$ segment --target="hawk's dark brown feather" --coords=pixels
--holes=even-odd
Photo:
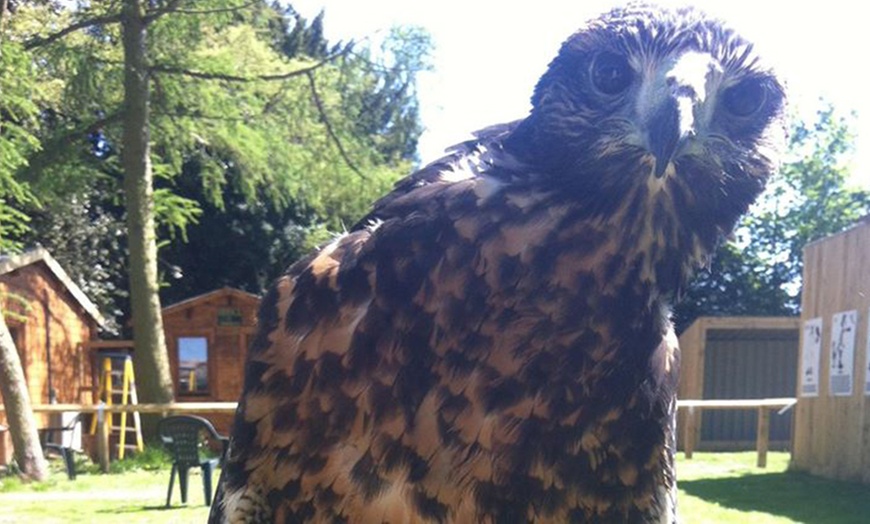
[[[692,11],[666,12],[644,6],[608,13],[569,39],[536,90],[532,114],[523,121],[490,129],[397,185],[359,225],[290,268],[263,299],[258,334],[250,350],[245,382],[220,493],[211,516],[213,522],[671,522],[675,521],[674,421],[678,355],[667,306],[691,273],[761,190],[774,164],[769,142],[782,106],[782,93],[773,76],[759,65],[745,41]],[[700,84],[690,84],[675,72],[688,56],[701,55]],[[630,72],[598,63],[605,51],[626,62]],[[603,75],[610,83],[596,86],[593,77]]]

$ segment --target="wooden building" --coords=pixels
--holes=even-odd
[[[223,288],[218,290],[187,299],[164,308],[162,312],[167,348],[178,401],[237,401],[242,391],[245,361],[248,347],[255,330],[256,314],[260,301],[257,296],[237,289]],[[221,431],[227,431],[231,417],[210,415],[209,417]]]
[[[870,334],[867,329],[870,318],[870,216],[851,229],[809,244],[804,250],[804,260],[800,367],[797,373],[798,388],[792,468],[831,478],[870,483]]]
[[[700,317],[679,337],[681,352],[681,369],[678,395],[680,399],[746,399],[791,397],[795,395],[795,381],[798,355],[799,319],[784,317]],[[706,410],[695,426],[695,450],[730,450],[755,449],[757,410]],[[770,446],[774,449],[788,449],[791,441],[792,414],[788,411],[782,415],[772,414],[770,422]],[[678,419],[680,447],[685,436],[682,413]]]
[[[0,257],[0,295],[4,316],[20,356],[32,403],[91,403],[91,361],[85,348],[86,342],[97,338],[98,328],[103,324],[103,318],[96,307],[44,248],[37,248],[18,255]],[[47,415],[37,416],[37,424],[48,425]],[[4,422],[4,415],[0,412],[0,423]]]

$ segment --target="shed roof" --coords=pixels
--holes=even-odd
[[[74,282],[60,265],[49,253],[44,247],[39,247],[14,255],[0,255],[0,276],[33,264],[42,263],[49,271],[67,290],[78,305],[100,326],[104,326],[105,320],[97,307]]]
[[[755,330],[786,329],[799,329],[800,325],[800,317],[787,317],[783,316],[775,317],[735,316],[718,317],[714,316],[704,316],[696,319],[683,333],[687,332],[691,329]]]
[[[807,243],[804,247],[804,252],[809,247],[818,244],[822,244],[833,238],[853,232],[855,230],[866,227],[870,227],[870,213],[856,220],[851,224],[842,230],[838,232],[822,237]]]
[[[163,314],[171,313],[188,308],[200,303],[209,301],[224,296],[232,296],[240,299],[244,301],[259,301],[260,297],[256,295],[236,288],[228,287],[224,287],[219,289],[189,298],[165,307],[161,310]]]

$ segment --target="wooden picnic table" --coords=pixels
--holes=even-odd
[[[685,410],[683,447],[686,459],[691,459],[696,444],[697,434],[696,428],[703,409],[756,409],[758,414],[756,437],[757,466],[761,468],[766,467],[769,444],[770,426],[770,411],[778,408],[782,412],[796,404],[797,398],[767,398],[765,399],[681,400],[677,402],[678,407]]]

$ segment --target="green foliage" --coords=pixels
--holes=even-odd
[[[160,290],[163,303],[172,303],[225,286],[230,286],[259,294],[291,263],[305,253],[303,249],[313,216],[302,208],[295,206],[278,207],[269,198],[247,199],[234,183],[225,185],[218,201],[206,198],[203,192],[199,162],[192,160],[185,165],[182,173],[174,180],[175,192],[184,197],[201,202],[202,213],[197,222],[188,226],[186,242],[173,242],[162,249],[161,256],[173,269],[166,275],[170,285]]]
[[[853,139],[847,118],[840,116],[829,106],[818,112],[813,122],[792,121],[787,159],[758,202],[737,228],[735,240],[722,245],[716,253],[709,270],[701,272],[695,279],[683,300],[675,309],[678,331],[687,328],[696,317],[704,315],[798,315],[800,310],[800,284],[803,266],[803,247],[808,243],[848,228],[870,211],[870,192],[848,186],[848,157],[852,150]]]
[[[414,82],[416,72],[427,68],[428,37],[419,30],[393,31],[377,52],[364,48],[340,56],[313,72],[322,115],[305,76],[281,84],[267,83],[228,86],[233,89],[247,89],[242,112],[238,103],[222,108],[223,118],[199,119],[195,133],[199,140],[174,183],[174,192],[201,203],[203,214],[188,229],[188,242],[168,245],[162,252],[177,278],[160,292],[168,303],[224,286],[233,286],[258,294],[294,260],[365,214],[374,200],[387,191],[398,177],[409,171],[420,131]],[[307,52],[322,60],[348,49],[322,40],[323,14],[310,24],[290,10],[283,17],[258,15],[269,21],[265,30],[223,35],[233,39],[232,50],[244,47],[240,39],[266,34],[272,50],[282,53],[289,64],[300,63]],[[187,86],[201,89],[191,102],[214,106],[208,97],[226,87],[212,81],[196,81]],[[327,131],[325,118],[353,164],[344,158]],[[236,59],[236,53],[229,53],[229,61]],[[257,127],[248,125],[255,118]]]
[[[42,244],[60,264],[77,282],[83,291],[99,308],[108,322],[107,331],[115,333],[121,329],[116,320],[122,318],[122,311],[127,310],[128,297],[126,277],[126,246],[124,241],[126,228],[117,182],[107,176],[86,189],[71,193],[67,199],[55,199],[43,209],[36,209],[31,212],[31,228],[23,238],[25,244]]]
[[[157,184],[154,203],[163,253],[161,270],[169,277],[178,265],[188,277],[195,271],[183,253],[198,220],[210,220],[199,232],[215,231],[216,216],[231,227],[241,219],[276,221],[256,226],[269,232],[254,253],[284,251],[284,255],[267,255],[253,271],[259,286],[276,270],[263,267],[274,262],[281,268],[315,241],[354,222],[400,176],[409,171],[420,132],[414,80],[416,72],[427,68],[428,36],[417,30],[395,30],[377,50],[328,42],[323,37],[324,14],[309,22],[288,9],[262,2],[248,4],[227,0],[206,0],[180,4],[187,12],[168,12],[148,25],[148,57],[151,64],[151,159]],[[125,246],[120,156],[123,61],[116,2],[81,3],[72,11],[49,2],[21,2],[9,23],[13,41],[30,43],[27,51],[18,46],[19,68],[30,67],[28,74],[1,76],[0,83],[17,77],[33,79],[16,104],[28,104],[29,147],[17,147],[13,181],[37,194],[40,199],[0,206],[0,233],[18,223],[3,238],[48,247],[108,316],[126,309]],[[46,36],[69,25],[97,18],[109,20],[47,42]],[[187,166],[195,165],[196,192],[189,190],[190,177],[180,179]],[[282,80],[263,78],[313,67],[310,75],[290,75]],[[161,9],[172,4],[153,1],[148,9]],[[31,224],[24,224],[22,212],[35,218]],[[250,215],[240,215],[238,209],[254,210]],[[0,191],[0,199],[14,198]],[[233,277],[242,285],[249,280]]]
[[[365,205],[376,197],[410,166],[400,157],[385,161],[373,142],[372,133],[357,127],[358,113],[348,112],[347,101],[373,85],[353,82],[349,75],[370,63],[342,56],[312,72],[322,108],[318,108],[306,76],[291,77],[284,81],[254,80],[243,82],[219,79],[203,79],[171,74],[157,75],[153,100],[153,135],[161,138],[155,149],[168,170],[178,174],[184,161],[197,157],[206,196],[219,205],[223,186],[231,182],[247,199],[267,198],[279,207],[302,204],[334,228],[361,215]],[[253,78],[311,67],[318,62],[301,55],[281,56],[269,41],[260,38],[264,29],[231,21],[225,26],[196,27],[182,46],[172,46],[170,35],[184,34],[191,24],[189,17],[166,16],[152,26],[152,39],[162,42],[153,54],[155,62],[172,68],[198,71],[207,74]],[[419,131],[418,123],[416,133],[405,132],[401,141],[410,142],[413,151]],[[327,133],[325,118],[331,126],[347,155],[343,155],[332,137]],[[327,43],[307,45],[320,53],[329,48]],[[313,43],[322,29],[313,28],[306,38]],[[411,104],[407,96],[396,103]],[[301,34],[298,23],[291,32]]]
[[[343,79],[342,84],[353,87],[343,92],[341,112],[351,117],[356,133],[371,139],[370,145],[381,155],[383,162],[392,163],[415,157],[417,142],[422,130],[419,120],[419,108],[416,90],[416,73],[432,69],[428,53],[432,46],[431,38],[423,29],[416,27],[394,27],[376,49],[367,48],[360,50],[343,63],[342,73]]]
[[[274,33],[276,48],[288,57],[305,56],[319,58],[323,58],[335,52],[337,48],[331,48],[323,35],[325,12],[321,10],[310,23],[290,6],[282,9],[276,1],[273,5],[279,12],[283,11],[284,16],[276,19],[271,24]]]
[[[170,238],[174,239],[179,235],[183,241],[187,240],[186,231],[188,226],[196,222],[202,211],[198,202],[180,196],[165,188],[159,188],[154,190],[154,206],[156,219],[169,233]]]
[[[802,249],[808,243],[848,228],[870,211],[870,192],[848,185],[848,156],[852,153],[853,141],[848,119],[837,115],[830,106],[819,112],[815,122],[798,122],[791,128],[790,153],[791,159],[783,166],[779,179],[774,181],[765,199],[751,216],[747,228],[752,237],[759,239],[757,249],[762,257],[773,262],[776,275],[770,278],[792,283],[800,279],[802,271]],[[800,306],[796,292],[789,307],[795,310]]]
[[[31,65],[27,55],[18,43],[6,41],[5,35],[0,34],[0,114],[0,252],[14,251],[20,248],[20,243],[17,239],[27,230],[28,216],[21,211],[21,206],[36,203],[35,199],[28,185],[18,180],[15,175],[19,169],[27,165],[28,156],[39,149],[39,142],[33,133],[36,122],[37,108],[33,102],[35,86],[30,82],[31,74]]]

